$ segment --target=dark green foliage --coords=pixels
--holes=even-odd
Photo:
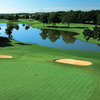
[[[25,24],[22,25],[25,26]]]
[[[41,21],[43,24],[47,24],[48,22],[49,13],[45,13],[41,14],[39,21],[40,19],[40,23]]]
[[[76,14],[77,12],[76,22],[81,23],[85,23],[86,19],[85,17],[86,13],[82,11],[77,11]]]
[[[8,36],[9,39],[11,39],[12,35],[11,36],[12,32],[10,28],[6,28],[6,30],[5,31]]]
[[[73,23],[73,17],[74,19],[73,14],[68,13],[67,15],[63,16],[62,21],[62,23],[68,23],[68,28],[69,26],[69,25],[72,21]]]
[[[0,37],[0,47],[2,47],[13,46],[12,44],[11,46],[11,41],[7,38],[3,37]]]
[[[51,25],[51,23],[54,24],[59,23],[63,21],[64,23],[63,19],[64,20],[66,21],[67,20],[67,23],[69,19],[70,22],[70,19],[71,19],[71,23],[84,23],[97,24],[97,17],[100,13],[100,10],[96,10],[86,11],[80,11],[82,10],[76,11],[71,10],[69,11],[65,12],[67,11],[50,12],[49,15],[50,15],[48,19],[48,21]],[[39,20],[40,16],[41,18],[42,13],[37,13],[33,15],[33,19]],[[66,20],[65,19],[65,18],[68,18]],[[71,17],[71,18],[69,18],[67,17]],[[64,16],[68,16],[66,17]]]
[[[10,16],[7,17],[7,20],[14,20],[14,17],[10,15]]]
[[[97,24],[100,25],[100,13],[97,17]]]
[[[23,17],[25,17],[25,19],[29,19],[29,15],[27,14]]]
[[[67,16],[71,17],[72,21],[71,19],[71,23],[85,23],[96,24],[100,24],[100,20],[99,22],[100,16],[99,18],[100,14],[100,10],[83,11],[79,10],[80,11],[75,11],[72,10],[68,11],[60,11],[56,12],[42,13],[43,12],[35,13],[30,13],[32,14],[28,13],[24,13],[12,14],[0,14],[0,19],[5,19],[14,21],[12,20],[18,20],[20,17],[20,19],[24,18],[25,19],[30,19],[28,18],[32,19],[39,20],[44,23],[48,23],[49,22],[51,24],[61,23],[63,19],[64,20],[65,18],[63,17]],[[68,18],[67,18],[68,20],[70,19]]]
[[[60,22],[60,21],[57,13],[52,12],[51,14],[50,12],[50,15],[48,19],[49,24],[57,25],[55,24]]]
[[[4,15],[0,15],[0,19],[4,19],[5,18]]]
[[[7,20],[18,20],[19,18],[20,17],[16,14],[17,15],[11,15],[7,16]]]
[[[25,28],[27,31],[30,27],[29,26],[25,26]]]
[[[32,17],[32,19],[39,20],[40,19],[40,15],[38,14],[34,14]]]
[[[16,14],[14,18],[16,20],[20,19],[18,18],[20,17]]]
[[[8,25],[7,23],[7,28],[5,30],[6,35],[7,34],[9,39],[13,38],[12,37],[12,33],[13,29],[14,29],[18,30],[19,28],[20,27],[16,24],[9,23]]]
[[[85,37],[87,42],[90,38],[97,39],[99,42],[100,40],[100,27],[96,26],[95,26],[93,30],[91,30],[88,28],[83,31],[84,39]]]

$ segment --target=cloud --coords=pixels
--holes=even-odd
[[[100,7],[92,7],[78,8],[69,8],[59,7],[57,8],[41,8],[37,9],[39,8],[34,9],[36,8],[32,9],[0,9],[0,13],[28,13],[41,12],[46,12],[59,11],[63,11],[76,10],[81,10],[85,11],[94,10],[100,9]]]

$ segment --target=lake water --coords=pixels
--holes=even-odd
[[[19,30],[15,30],[15,29],[13,30],[12,35],[13,37],[12,38],[16,40],[21,42],[34,43],[39,45],[51,47],[56,48],[65,49],[74,50],[87,51],[91,51],[100,52],[100,46],[99,44],[95,44],[82,41],[73,37],[78,34],[70,32],[59,31],[53,30],[43,30],[35,28],[30,27],[30,28],[26,30],[25,28],[26,27],[22,25],[24,24],[18,24],[19,26]],[[5,34],[5,29],[7,26],[7,24],[3,23],[0,24],[1,28],[0,33],[1,33],[0,36],[4,37],[8,37],[9,36]]]

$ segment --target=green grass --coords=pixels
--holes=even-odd
[[[0,54],[11,55],[15,58],[11,59],[0,59],[0,99],[3,100],[68,100],[99,100],[100,86],[99,87],[100,81],[99,82],[100,77],[100,69],[99,67],[100,63],[99,58],[100,60],[100,53],[83,52],[78,51],[64,50],[40,46],[35,44],[27,45],[22,45],[16,44],[17,42],[13,40],[12,43],[15,46],[10,47],[0,48]],[[56,59],[60,59],[61,58],[68,58],[86,60],[93,62],[93,65],[89,66],[79,66],[66,64],[56,63],[52,60]]]
[[[12,55],[14,59],[0,59],[0,100],[99,100],[100,88],[100,52],[86,52],[69,50],[65,50],[47,47],[40,46],[35,44],[27,45],[21,45],[17,44],[16,45],[17,41],[12,40],[12,44],[15,46],[9,47],[1,47],[0,50],[0,54],[8,55]],[[31,19],[27,20],[23,19],[21,19],[18,21],[13,23],[27,23],[31,24],[32,27],[34,27],[42,29],[54,29],[58,30],[71,31],[76,32],[81,34],[76,37],[82,40],[85,40],[82,36],[82,29],[72,28],[49,28],[46,26],[43,27],[42,23],[39,22]],[[55,59],[59,59],[61,58],[67,58],[85,60],[90,61],[94,64],[90,66],[80,66],[67,64],[57,63],[54,62]],[[88,27],[91,29],[95,26],[91,25],[81,24],[72,24],[69,26],[74,27]],[[88,42],[98,43],[98,41],[92,39]],[[6,20],[0,20],[0,22],[6,23],[10,22]],[[57,24],[57,26],[65,26],[67,25],[61,24]]]

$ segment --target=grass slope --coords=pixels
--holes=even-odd
[[[100,77],[100,69],[99,67],[100,63],[99,59],[100,57],[100,53],[90,52],[85,52],[66,50],[57,49],[46,47],[41,46],[34,44],[26,45],[22,45],[16,44],[17,42],[13,40],[12,43],[15,46],[10,47],[0,48],[0,54],[4,54],[11,55],[15,58],[11,59],[0,59],[0,99],[3,100],[68,100],[99,100],[100,86],[99,87],[100,81],[99,82]],[[87,60],[93,62],[93,65],[89,66],[80,66],[65,64],[57,63],[53,62],[54,59],[58,59],[61,58],[71,58],[76,59]]]

